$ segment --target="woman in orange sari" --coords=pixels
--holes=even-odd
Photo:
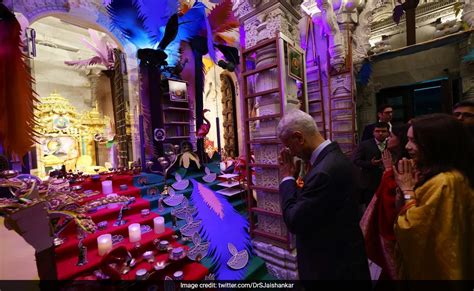
[[[379,280],[393,280],[397,279],[396,273],[396,266],[394,257],[395,237],[393,227],[397,214],[395,199],[398,187],[395,181],[392,167],[394,162],[396,162],[403,157],[407,157],[405,146],[407,142],[407,133],[408,125],[403,125],[399,126],[394,126],[390,135],[387,141],[387,148],[382,154],[382,158],[385,170],[378,188],[362,218],[360,224],[364,234],[367,254],[368,258],[382,269]]]
[[[420,117],[414,119],[408,131],[408,142],[406,148],[413,160],[404,159],[398,162],[398,166],[394,171],[396,181],[403,193],[405,203],[400,212],[395,225],[395,233],[398,246],[397,257],[401,279],[422,280],[474,280],[474,189],[474,162],[473,145],[466,128],[454,117],[444,114],[433,114]]]

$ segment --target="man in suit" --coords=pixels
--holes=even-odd
[[[375,137],[361,142],[358,147],[353,156],[353,161],[356,166],[360,168],[360,171],[358,185],[360,193],[360,202],[367,206],[372,198],[380,182],[384,170],[381,155],[386,147],[386,142],[389,135],[389,125],[385,122],[379,122],[374,125],[373,136]]]
[[[389,132],[391,132],[391,128],[392,126],[390,122],[391,122],[393,115],[393,109],[390,105],[384,104],[379,106],[377,112],[378,122],[385,122],[388,124],[389,128]],[[367,125],[364,129],[363,134],[361,140],[362,141],[368,140],[374,138],[373,131],[377,122]]]
[[[319,132],[313,118],[309,115],[299,110],[290,110],[281,120],[277,129],[279,137],[286,148],[281,151],[279,159],[282,180],[279,187],[283,217],[288,230],[296,235],[296,242],[299,276],[301,280],[336,279],[359,279],[370,280],[367,258],[365,252],[363,237],[357,220],[357,206],[352,194],[353,185],[351,163],[344,155],[337,144],[323,138]],[[294,159],[295,155],[308,163],[312,166],[303,179],[304,183],[302,188],[298,189],[295,179],[300,170]]]

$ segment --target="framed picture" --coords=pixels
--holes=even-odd
[[[303,54],[300,52],[295,48],[289,45],[288,46],[288,72],[289,76],[299,81],[303,81]]]
[[[168,79],[169,91],[170,99],[171,101],[180,102],[186,102],[188,101],[187,88],[187,83],[184,81],[172,79]]]

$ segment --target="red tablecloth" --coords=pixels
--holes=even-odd
[[[98,255],[97,244],[97,237],[103,234],[109,233],[113,235],[122,235],[124,239],[119,243],[115,244],[114,247],[124,246],[129,250],[134,252],[135,243],[130,243],[128,239],[128,226],[132,223],[137,223],[150,226],[151,231],[142,235],[140,251],[155,250],[156,261],[168,261],[168,254],[165,252],[158,252],[153,245],[153,242],[156,238],[169,240],[174,247],[181,246],[178,242],[174,241],[172,237],[174,230],[167,228],[164,233],[158,235],[153,232],[153,218],[159,216],[152,211],[147,217],[142,217],[140,211],[143,209],[150,209],[150,202],[140,197],[140,189],[133,186],[133,176],[129,175],[113,175],[112,178],[114,191],[119,195],[135,196],[137,199],[124,214],[123,218],[128,222],[124,225],[120,226],[112,226],[117,219],[120,206],[112,208],[105,207],[90,215],[95,223],[102,221],[108,221],[108,227],[104,230],[88,235],[83,241],[83,245],[87,247],[87,255],[88,263],[83,266],[77,266],[78,256],[78,243],[76,227],[74,221],[62,232],[61,236],[66,241],[55,249],[58,280],[71,279],[85,279],[90,278],[91,272],[97,269],[100,265],[103,257]],[[172,261],[166,268],[155,273],[154,278],[162,280],[166,276],[171,276],[175,271],[180,270],[184,272],[184,280],[202,280],[209,270],[200,263],[193,262],[186,258],[178,261]],[[153,266],[145,261],[139,262],[131,272],[121,278],[125,280],[134,280],[136,270],[143,268],[148,270],[152,270]],[[81,184],[84,190],[101,190],[101,182],[89,178]],[[98,199],[105,196],[101,193],[96,195],[83,199],[82,204]],[[123,191],[119,190],[119,185],[126,184],[129,188]],[[101,181],[106,179],[107,175],[101,175]],[[135,259],[141,259],[139,255],[135,254]]]

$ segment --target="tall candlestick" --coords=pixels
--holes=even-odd
[[[160,234],[164,232],[165,230],[164,217],[159,216],[161,217],[156,217],[153,219],[154,223],[154,231],[156,234]]]
[[[102,181],[102,191],[104,195],[109,194],[113,192],[112,181],[108,180],[104,180],[106,181]]]
[[[138,223],[133,223],[128,226],[129,236],[129,241],[133,243],[134,242],[139,242],[141,239],[141,235],[140,224]]]
[[[111,234],[102,234],[104,235],[100,235],[97,239],[98,247],[98,252],[100,256],[102,256],[108,253],[112,248],[112,238]]]

